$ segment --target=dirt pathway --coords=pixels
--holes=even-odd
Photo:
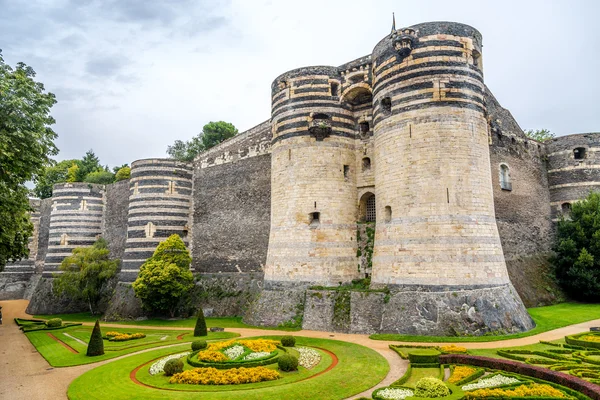
[[[3,308],[4,324],[0,326],[0,398],[17,400],[56,399],[65,399],[68,386],[73,379],[87,371],[101,365],[126,357],[155,349],[149,349],[93,364],[63,368],[52,368],[35,349],[13,321],[15,317],[32,318],[24,312],[29,301],[25,300],[0,301]],[[374,389],[388,385],[403,375],[408,365],[407,361],[401,359],[389,348],[389,344],[398,344],[402,342],[388,341],[377,341],[369,339],[368,335],[335,333],[303,330],[291,333],[294,335],[345,341],[363,345],[376,351],[386,358],[390,366],[390,372],[378,385],[352,398],[353,399],[363,396],[369,397]],[[460,343],[460,345],[471,349],[521,346],[536,343],[540,340],[556,340],[568,335],[588,330],[593,326],[600,326],[600,319],[561,328],[530,337],[491,342]],[[276,330],[272,330],[237,328],[227,328],[227,331],[240,333],[243,337],[290,334]],[[191,328],[171,327],[137,326],[136,329],[191,330]],[[103,323],[103,327],[131,328],[131,325]],[[412,342],[406,344],[417,345],[437,345],[443,343],[418,343]],[[93,325],[91,322],[83,325]]]

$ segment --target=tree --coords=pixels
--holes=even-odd
[[[120,181],[128,179],[130,179],[131,172],[131,168],[129,166],[125,165],[116,171],[115,177],[115,181]]]
[[[84,182],[92,183],[97,184],[112,184],[115,180],[115,176],[112,172],[105,170],[100,170],[89,173],[84,179]]]
[[[52,166],[46,167],[42,173],[37,177],[33,191],[36,196],[42,199],[51,197],[53,185],[59,183],[68,181],[68,169],[78,162],[79,160],[72,159],[70,160],[63,160]]]
[[[54,141],[57,135],[50,127],[55,121],[50,114],[51,107],[56,103],[55,96],[51,93],[46,93],[42,83],[34,81],[35,72],[31,67],[19,62],[14,70],[6,64],[0,51],[0,217],[3,221],[0,225],[0,270],[8,262],[16,261],[27,256],[29,252],[26,242],[32,231],[32,226],[28,216],[30,209],[25,182],[35,180],[51,162],[50,157],[58,153]]]
[[[529,137],[535,140],[540,142],[544,142],[550,140],[555,137],[555,134],[546,129],[536,130],[528,129],[530,130],[525,130],[524,133]]]
[[[97,310],[97,305],[101,298],[103,290],[110,279],[115,276],[118,267],[119,261],[110,259],[107,243],[104,238],[99,238],[92,247],[85,248],[81,247],[73,249],[72,255],[65,258],[62,262],[60,268],[62,274],[55,274],[55,278],[53,289],[55,294],[59,296],[66,292],[71,298],[88,302],[91,314],[94,314]]]
[[[99,159],[95,154],[91,148],[86,153],[79,164],[79,166],[76,177],[77,177],[77,182],[85,181],[87,175],[93,172],[99,171],[103,171],[104,169],[101,165]]]
[[[96,356],[104,354],[104,348],[102,335],[99,323],[99,320],[96,320],[88,345],[86,355],[89,356]]]
[[[591,193],[587,198],[573,204],[569,215],[563,215],[558,223],[556,244],[554,249],[556,253],[553,261],[557,278],[560,284],[571,297],[578,300],[600,302],[600,193]]]
[[[170,316],[174,317],[178,307],[194,286],[193,276],[189,268],[191,262],[191,258],[183,240],[175,234],[159,244],[152,257],[147,260],[140,268],[139,276],[133,284],[134,293],[141,301],[144,308],[148,311],[161,313],[168,312]]]
[[[192,161],[199,153],[212,147],[238,134],[238,131],[233,124],[222,121],[210,122],[204,126],[202,132],[188,141],[176,140],[172,146],[168,146],[167,153],[170,157],[182,161]]]
[[[203,311],[204,310],[200,307],[197,314],[197,318],[194,331],[194,336],[208,336],[206,323]]]

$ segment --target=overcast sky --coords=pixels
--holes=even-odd
[[[0,0],[0,47],[6,62],[13,66],[20,61],[32,66],[48,90],[56,94],[58,102],[52,110],[60,151],[57,160],[81,157],[91,147],[103,163],[112,166],[150,157],[165,157],[166,147],[177,139],[187,140],[198,133],[206,122],[220,120],[231,122],[242,131],[270,118],[270,84],[277,75],[294,68],[312,65],[339,65],[370,53],[375,44],[390,31],[392,11],[396,14],[397,27],[438,20],[456,21],[472,25],[482,33],[485,81],[502,105],[510,110],[523,128],[547,128],[558,135],[600,131],[600,23],[600,1],[506,1],[407,1],[298,0],[294,1],[232,0],[227,1],[77,0]]]

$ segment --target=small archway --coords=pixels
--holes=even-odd
[[[573,150],[574,159],[581,160],[579,159],[584,159],[586,156],[586,149],[583,147],[578,147]]]
[[[342,101],[346,102],[354,107],[366,104],[372,104],[372,91],[369,85],[361,82],[362,83],[356,83],[342,93]]]
[[[508,165],[504,164],[500,164],[499,171],[499,178],[501,189],[504,190],[511,191],[512,189],[512,184],[510,174],[510,170],[508,166]]]
[[[375,195],[371,192],[367,192],[362,195],[360,200],[359,207],[359,216],[360,216],[359,220],[365,222],[376,222],[376,202]]]

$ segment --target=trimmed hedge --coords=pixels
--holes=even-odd
[[[86,355],[89,356],[96,356],[104,354],[104,345],[100,327],[99,320],[96,320],[88,345]]]
[[[400,349],[407,349],[405,348],[414,349],[426,349],[430,350],[432,349],[437,350],[438,348],[434,346],[412,345],[395,345],[391,344],[393,345],[389,345],[389,348],[396,352],[401,358],[407,360],[408,358],[408,352],[404,352]]]
[[[287,335],[285,336],[283,336],[280,341],[283,346],[286,347],[294,347],[296,342],[296,340],[293,336]]]
[[[438,350],[432,349],[418,349],[416,350],[412,350],[408,353],[408,357],[410,362],[416,364],[440,364],[439,358],[441,354]]]
[[[391,384],[390,387],[402,386],[403,384],[407,382],[410,377],[412,372],[412,367],[410,363],[404,375],[400,378]]]
[[[53,318],[46,321],[45,320],[45,325],[50,328],[62,327],[62,319],[60,318]]]
[[[465,396],[465,392],[459,387],[453,384],[447,382],[443,383],[450,389],[451,393],[450,395],[443,397],[436,398],[435,400],[461,400]],[[381,390],[388,388],[388,387],[384,387],[378,389],[373,392],[372,397],[375,400],[387,400],[387,399],[378,395]],[[408,389],[414,392],[415,390],[414,388],[405,386],[388,386],[394,389]],[[415,396],[411,396],[410,399],[413,400],[432,400],[429,398],[424,398]]]
[[[279,370],[286,372],[295,371],[298,369],[298,358],[290,354],[285,354],[281,355],[278,359],[278,366]]]
[[[440,360],[444,363],[453,364],[462,364],[494,369],[523,375],[532,378],[535,382],[535,379],[542,380],[546,383],[554,383],[565,388],[571,389],[569,394],[574,396],[581,400],[589,398],[596,400],[600,400],[600,387],[594,384],[573,376],[544,368],[518,362],[478,356],[474,356],[459,354],[449,354],[440,356]]]
[[[191,347],[192,351],[197,351],[201,350],[206,349],[208,345],[206,341],[207,340],[196,340],[191,343]]]
[[[596,349],[600,349],[600,342],[595,342],[580,340],[580,337],[585,336],[600,336],[600,335],[596,334],[593,332],[586,332],[582,333],[568,336],[565,336],[565,342],[572,346],[578,346],[583,348]]]
[[[197,317],[195,326],[194,331],[194,337],[204,336],[208,336],[207,329],[207,328],[203,311],[204,310],[200,307],[197,313]]]
[[[212,367],[218,369],[224,369],[237,368],[241,367],[248,368],[270,365],[278,362],[280,354],[276,353],[268,356],[262,359],[253,360],[249,361],[234,361],[212,362],[206,362],[200,361],[196,358],[193,358],[202,350],[197,350],[199,351],[194,351],[187,356],[187,363],[192,366],[202,368],[208,368]]]
[[[171,376],[177,373],[179,373],[183,372],[184,366],[183,362],[179,359],[169,359],[165,364],[163,368],[164,374],[166,376]]]

